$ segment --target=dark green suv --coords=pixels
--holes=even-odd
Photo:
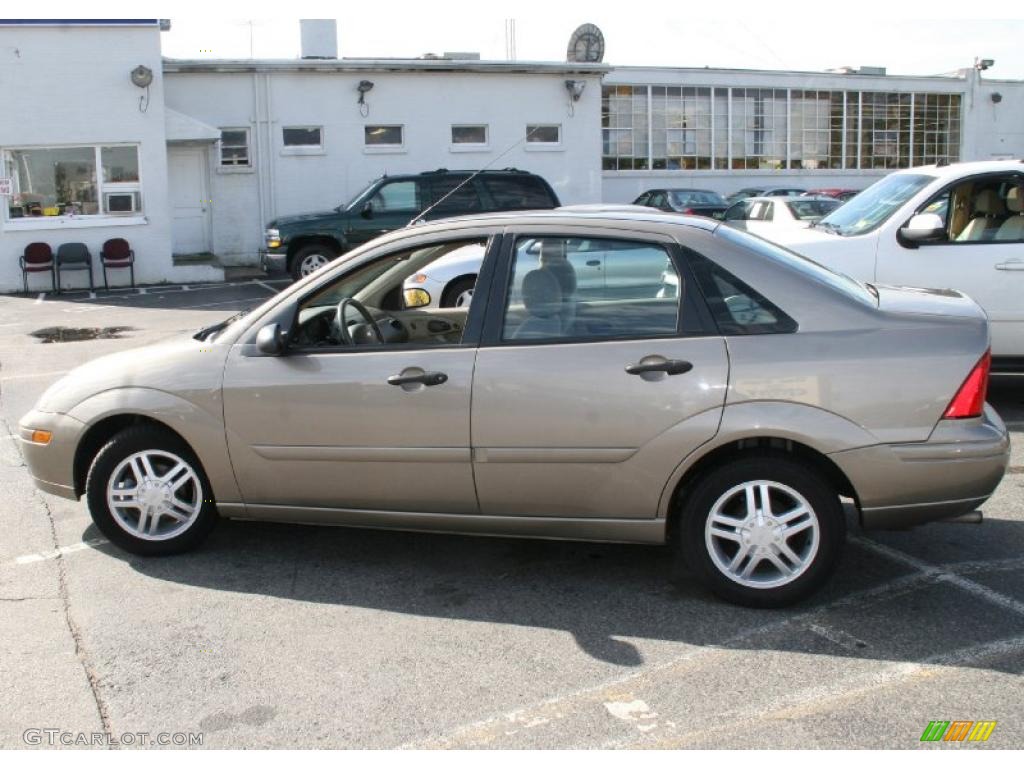
[[[510,168],[502,170],[475,171],[451,171],[446,169],[410,175],[383,176],[371,183],[348,203],[329,211],[276,218],[268,224],[265,234],[266,249],[261,255],[262,264],[267,271],[285,269],[297,280],[317,270],[339,255],[376,237],[407,225],[416,218],[433,219],[482,212],[557,208],[560,204],[552,188],[543,178],[528,172]]]

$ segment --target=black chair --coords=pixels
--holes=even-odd
[[[128,268],[130,272],[130,278],[131,286],[134,287],[134,252],[127,241],[122,238],[114,238],[106,241],[101,252],[101,263],[103,268],[105,289],[109,291],[107,273],[108,269]]]
[[[61,288],[61,271],[73,271],[86,270],[88,274],[90,291],[94,290],[92,263],[91,255],[85,243],[63,243],[58,248],[56,258],[56,279],[58,293]]]
[[[57,292],[57,280],[55,274],[55,263],[51,247],[47,243],[35,242],[26,246],[23,255],[18,259],[23,275],[23,292],[28,293],[27,277],[29,273],[49,272],[51,276],[52,291]]]

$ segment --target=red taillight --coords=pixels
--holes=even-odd
[[[988,349],[969,374],[952,400],[946,410],[943,418],[950,419],[975,418],[982,415],[987,392],[991,362],[991,353]]]
[[[684,209],[683,213],[689,215],[694,215],[695,211],[691,208],[687,208],[685,209]]]

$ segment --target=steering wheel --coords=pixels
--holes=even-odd
[[[335,314],[335,320],[342,343],[346,345],[355,345],[345,319],[345,314],[348,307],[353,306],[373,330],[379,344],[384,344],[384,338],[380,329],[364,305],[354,298],[346,298],[338,303]]]

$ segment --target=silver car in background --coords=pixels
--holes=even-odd
[[[989,324],[977,304],[956,291],[906,289],[860,284],[772,244],[708,219],[650,212],[549,212],[452,219],[386,235],[288,288],[254,310],[175,341],[108,356],[76,369],[48,389],[18,427],[25,460],[39,488],[71,499],[85,496],[95,524],[113,543],[147,556],[197,547],[220,517],[465,533],[673,545],[697,577],[725,600],[758,607],[786,605],[809,595],[827,579],[839,560],[847,526],[841,499],[849,499],[864,527],[901,528],[974,511],[989,498],[1004,474],[1010,450],[1006,427],[985,401],[989,360]],[[456,252],[482,252],[473,300],[462,306],[409,306],[403,298],[409,279]],[[668,296],[661,274],[674,272],[677,290]],[[585,273],[595,259],[602,265],[600,278]]]

